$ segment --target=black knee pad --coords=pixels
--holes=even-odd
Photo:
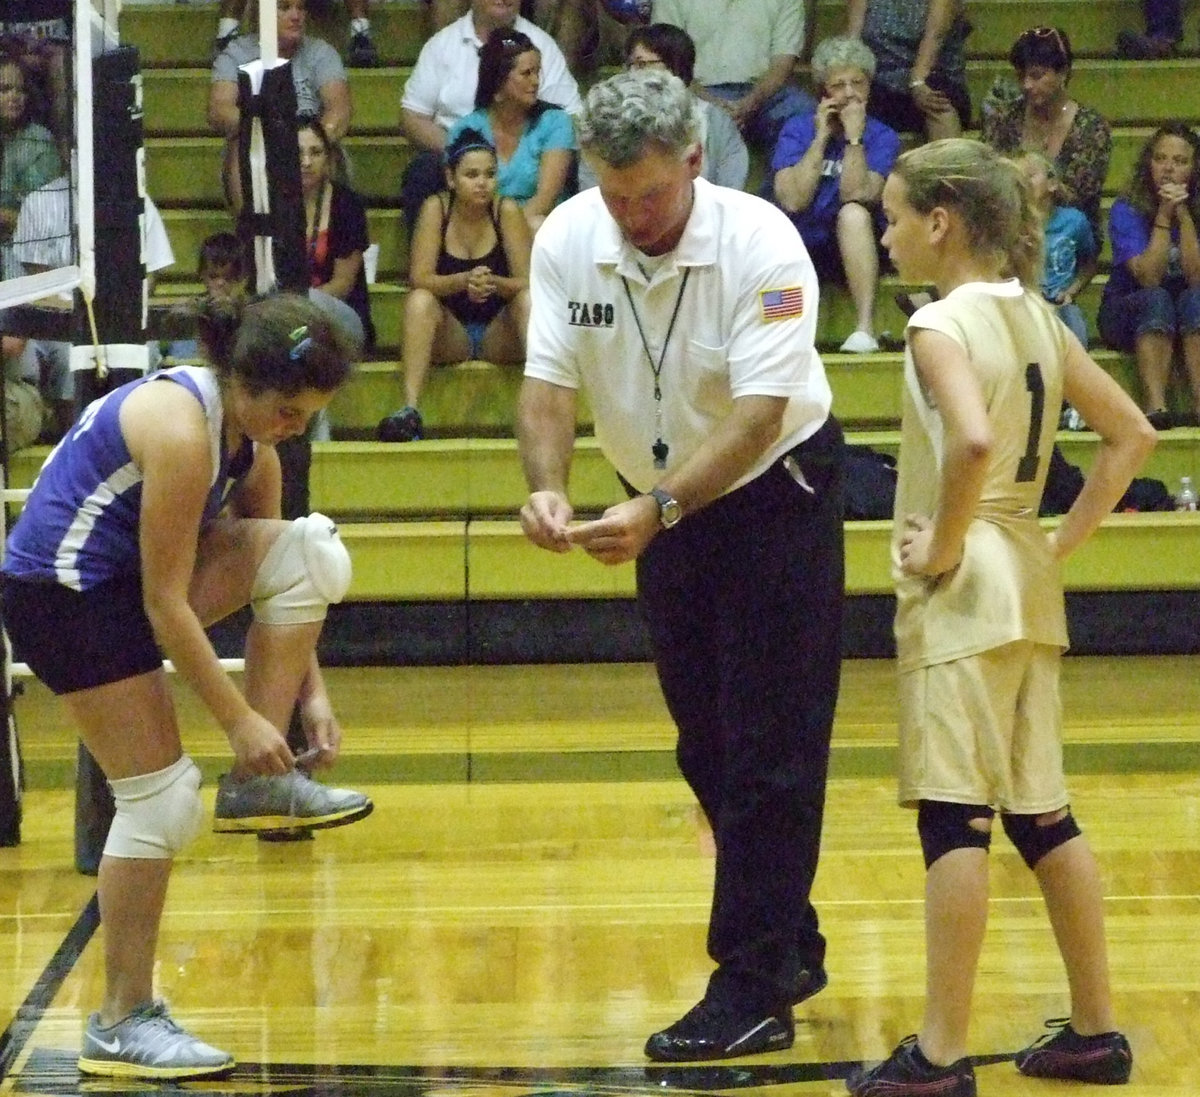
[[[993,809],[985,805],[973,805],[931,800],[920,800],[918,808],[918,830],[927,870],[942,856],[957,849],[972,848],[989,849],[991,837],[990,829],[980,830],[970,825],[972,820],[981,819],[991,820],[995,814]]]
[[[1074,838],[1080,836],[1081,832],[1068,807],[1064,816],[1056,822],[1041,826],[1037,822],[1038,815],[1002,813],[1002,824],[1007,835],[1022,857],[1028,867],[1032,870],[1045,855]]]

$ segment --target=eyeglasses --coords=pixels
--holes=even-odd
[[[631,70],[639,70],[649,68],[665,67],[665,62],[660,58],[654,57],[652,58],[642,57],[632,58],[627,62],[627,68]]]

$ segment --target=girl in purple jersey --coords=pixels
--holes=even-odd
[[[185,1033],[152,996],[155,951],[172,859],[201,829],[200,771],[185,753],[163,666],[164,653],[222,726],[236,757],[217,794],[216,829],[230,831],[338,825],[369,813],[369,799],[317,784],[297,769],[283,732],[298,702],[315,763],[328,765],[338,756],[340,734],[314,653],[328,604],[343,597],[351,575],[348,555],[329,519],[314,514],[288,524],[280,519],[280,467],[274,444],[302,432],[350,374],[349,354],[328,319],[304,298],[279,296],[246,303],[210,301],[201,307],[200,334],[212,365],[173,369],[133,381],[91,404],[46,461],[8,544],[0,576],[5,621],[19,655],[63,701],[113,789],[115,813],[99,868],[98,894],[105,935],[106,987],[101,1009],[88,1020],[79,1067],[85,1073],[124,1077],[179,1078],[227,1072],[234,1058]],[[204,628],[249,603],[255,611],[246,639],[244,689],[224,671]]]

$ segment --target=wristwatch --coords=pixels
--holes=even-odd
[[[682,517],[682,508],[678,501],[665,491],[656,487],[648,493],[659,505],[659,521],[662,528],[668,530],[678,524]]]

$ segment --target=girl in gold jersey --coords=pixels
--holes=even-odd
[[[975,1074],[966,1054],[970,999],[987,917],[988,847],[995,814],[1042,888],[1072,994],[1069,1022],[1016,1055],[1017,1070],[1029,1075],[1109,1082],[1128,1080],[1132,1052],[1112,1019],[1098,867],[1069,810],[1062,769],[1057,673],[1067,634],[1058,564],[1109,514],[1154,444],[1154,431],[1129,397],[1091,358],[1041,297],[1037,278],[1042,248],[1040,223],[1025,176],[1017,166],[976,141],[949,138],[901,155],[884,188],[885,245],[902,278],[935,285],[939,299],[916,312],[909,321],[893,561],[898,596],[896,631],[900,686],[900,800],[918,809],[918,830],[926,863],[927,991],[923,1026],[874,1069],[856,1072],[846,1083],[854,1097],[938,1093],[943,1097],[975,1097]],[[1102,438],[1083,492],[1055,531],[1042,531],[1037,515],[1063,394]]]

